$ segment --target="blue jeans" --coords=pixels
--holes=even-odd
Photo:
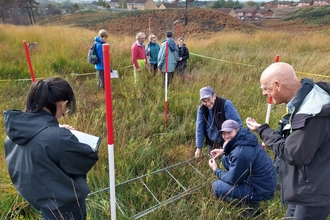
[[[234,199],[239,199],[239,200],[243,199],[247,201],[248,202],[258,202],[271,199],[274,195],[259,195],[255,194],[251,188],[246,184],[245,183],[235,186],[233,186],[221,180],[217,180],[212,183],[212,190],[215,196],[220,199],[223,200],[228,196]],[[222,159],[222,163],[226,170],[229,170],[229,165],[227,161],[223,157]]]
[[[285,219],[308,220],[326,220],[329,215],[330,215],[330,206],[304,206],[300,205],[288,204],[288,209],[285,216],[283,216],[287,218]]]

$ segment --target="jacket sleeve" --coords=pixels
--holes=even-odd
[[[248,161],[244,157],[239,157],[236,155],[232,155],[234,156],[224,156],[225,158],[223,159],[227,159],[230,160],[229,166],[229,170],[227,171],[222,170],[218,168],[214,171],[215,175],[221,180],[231,185],[238,185],[244,182],[247,178],[250,172],[250,165]]]
[[[312,160],[315,154],[315,153],[322,144],[326,138],[327,133],[323,131],[322,122],[323,118],[314,117],[308,121],[305,127],[295,130],[286,138],[281,137],[281,135],[277,132],[273,130],[266,124],[261,125],[257,130],[261,138],[267,146],[271,148],[275,153],[290,165],[299,166],[308,165]]]
[[[160,50],[158,54],[158,69],[161,69],[162,71],[162,66],[164,65],[166,53],[165,55],[165,46],[164,42],[160,48]]]
[[[182,58],[182,60],[186,60],[189,59],[189,51],[187,47],[184,47],[184,52]]]
[[[96,49],[95,47],[96,53],[99,59],[99,63],[95,65],[102,67],[104,66],[103,61],[103,57],[102,44],[100,43],[96,43]]]
[[[138,49],[136,45],[136,43],[134,43],[131,48],[132,58],[132,62],[135,68],[138,69],[140,68],[137,62],[137,51],[138,53],[137,49]]]
[[[234,106],[230,100],[226,100],[224,107],[225,109],[225,117],[226,119],[230,119],[234,120],[238,123],[241,128],[242,126],[243,125],[241,120],[239,114]]]
[[[59,166],[63,171],[69,175],[86,175],[88,172],[98,160],[98,156],[97,152],[94,152],[90,146],[86,144],[78,142],[78,140],[69,130],[63,129],[63,132],[61,132],[61,140],[60,144],[64,145],[62,153],[59,160]]]
[[[196,127],[196,147],[198,148],[202,148],[204,143],[204,128],[205,122],[204,117],[200,108],[197,109]]]

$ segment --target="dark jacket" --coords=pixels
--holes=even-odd
[[[13,110],[3,111],[6,132],[7,136],[5,140],[5,151],[6,161],[11,179],[18,192],[33,206],[37,209],[44,208],[55,210],[57,208],[87,197],[90,190],[86,181],[86,175],[98,159],[97,152],[94,152],[89,145],[78,142],[78,140],[68,129],[60,128],[57,119],[46,111],[42,110],[36,113],[27,113]]]
[[[182,60],[177,62],[177,68],[186,68],[187,64],[187,59],[189,59],[189,51],[185,44],[184,43],[182,47],[180,47],[177,45],[178,46],[179,54],[178,56],[179,58],[182,57]]]
[[[290,103],[294,106],[288,110],[290,113],[289,122],[286,127],[291,130],[290,135],[286,138],[281,136],[278,132],[274,131],[265,124],[260,126],[257,130],[264,143],[272,149],[281,159],[279,171],[280,175],[283,202],[308,206],[330,206],[330,191],[328,188],[330,184],[330,84],[325,82],[321,82],[314,84],[314,82],[308,79],[303,79],[301,87],[293,99]]]
[[[267,155],[266,151],[262,148],[258,142],[258,138],[246,127],[239,130],[235,137],[226,144],[224,148],[225,155],[221,157],[224,164],[229,164],[229,170],[222,170],[218,168],[215,171],[216,176],[221,180],[231,185],[235,185],[246,184],[250,188],[253,193],[262,197],[266,200],[272,197],[277,187],[277,175],[273,167],[271,158]]]

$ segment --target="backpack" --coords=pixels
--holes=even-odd
[[[97,42],[93,42],[93,43],[90,47],[90,48],[88,52],[87,61],[92,64],[94,64],[94,65],[99,63],[100,61],[98,56],[97,55],[96,50],[96,46]]]

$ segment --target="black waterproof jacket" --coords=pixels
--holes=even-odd
[[[266,124],[260,126],[257,131],[264,143],[268,146],[281,158],[280,167],[279,169],[283,202],[307,206],[330,206],[330,192],[329,188],[330,182],[330,84],[325,82],[314,83],[311,79],[303,79],[301,87],[291,102],[294,105],[290,112],[292,112],[287,126],[291,126],[291,130],[290,135],[286,138],[282,137],[279,133],[273,130]]]
[[[77,138],[67,129],[59,127],[59,124],[56,118],[47,112],[42,110],[37,113],[27,113],[13,110],[3,111],[5,127],[7,135],[5,142],[5,151],[6,161],[11,179],[19,193],[34,207],[39,210],[42,208],[49,208],[53,210],[64,205],[86,198],[90,190],[86,181],[86,175],[98,159],[97,153],[92,150],[90,146],[79,142]]]

